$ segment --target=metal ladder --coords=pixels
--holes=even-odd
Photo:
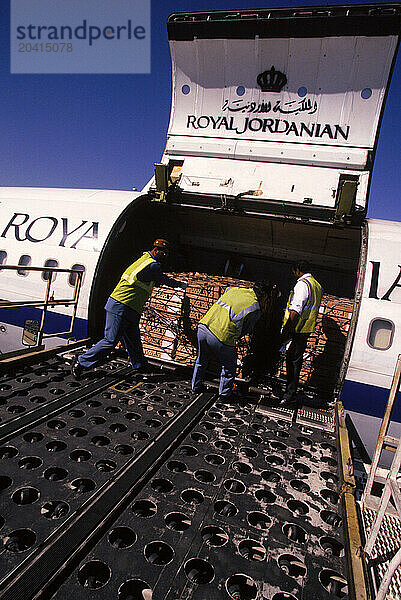
[[[381,496],[376,518],[365,545],[364,550],[366,554],[370,555],[372,551],[389,504],[392,498],[399,517],[401,520],[401,495],[400,484],[397,478],[399,474],[401,463],[401,440],[388,435],[391,418],[397,395],[400,388],[401,372],[401,353],[397,361],[390,390],[389,397],[380,429],[369,475],[362,499],[362,507],[367,506],[368,502],[376,476],[382,451],[385,450],[394,452],[394,456],[386,480]],[[401,547],[391,560],[388,568],[381,582],[376,598],[376,600],[384,600],[386,596],[393,575],[397,569],[401,564]]]

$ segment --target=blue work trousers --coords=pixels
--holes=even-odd
[[[236,347],[225,345],[203,324],[199,324],[197,332],[198,346],[198,351],[197,358],[195,363],[192,381],[192,388],[194,392],[199,391],[207,369],[211,355],[214,354],[222,364],[219,389],[219,395],[223,397],[228,397],[232,394],[236,372],[237,360],[237,352]]]
[[[139,327],[140,314],[121,303],[109,300],[106,306],[106,320],[103,338],[78,358],[79,363],[82,367],[87,368],[98,365],[110,352],[115,347],[119,341],[122,341],[128,353],[132,367],[137,369],[146,364],[146,360],[144,356]],[[108,310],[109,305],[113,312]]]

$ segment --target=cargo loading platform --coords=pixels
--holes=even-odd
[[[240,406],[219,402],[214,387],[197,396],[191,396],[188,370],[158,367],[153,375],[132,375],[125,360],[117,357],[75,382],[62,355],[56,354],[26,367],[23,360],[10,372],[2,374],[0,385],[1,534],[3,547],[0,557],[1,599],[102,598],[161,600],[216,598],[284,600],[352,598],[345,555],[347,534],[341,511],[342,498],[334,411],[307,408],[297,411],[276,408],[268,393],[249,393]]]

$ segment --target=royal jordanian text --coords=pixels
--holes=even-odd
[[[259,132],[299,137],[337,139],[349,140],[350,126],[346,125],[322,123],[309,123],[289,121],[285,119],[259,118],[246,117],[242,118],[231,117],[204,115],[198,117],[195,115],[187,115],[187,129],[203,130],[207,129],[232,131],[239,135],[249,132]]]

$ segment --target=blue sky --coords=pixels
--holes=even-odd
[[[141,189],[152,175],[153,163],[160,160],[165,142],[170,110],[171,74],[166,22],[169,13],[179,11],[335,4],[334,2],[284,0],[280,1],[202,0],[153,0],[152,5],[152,67],[150,75],[22,75],[10,74],[9,49],[9,0],[1,0],[0,9],[0,177],[0,186],[62,187],[112,189]],[[382,124],[370,193],[368,217],[401,220],[401,204],[399,198],[401,179],[399,135],[401,118],[401,64],[398,56],[395,68]]]

